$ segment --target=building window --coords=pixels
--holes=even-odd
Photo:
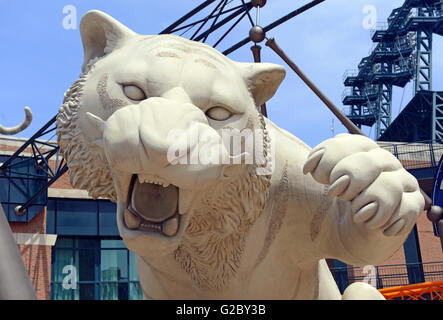
[[[135,255],[127,249],[121,239],[114,237],[97,237],[59,236],[53,249],[52,256],[51,299],[58,300],[138,300],[143,298],[135,263]]]

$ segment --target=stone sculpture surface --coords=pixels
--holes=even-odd
[[[83,16],[80,27],[85,58],[80,77],[67,92],[57,118],[58,141],[69,167],[70,182],[74,187],[88,190],[91,196],[108,198],[117,203],[117,221],[120,234],[128,248],[136,254],[140,282],[146,299],[342,299],[324,258],[334,258],[353,265],[379,264],[392,255],[403,243],[423,209],[424,201],[415,178],[405,171],[398,160],[371,140],[361,136],[342,134],[323,142],[313,149],[259,114],[256,107],[272,98],[285,75],[285,69],[277,65],[234,62],[209,46],[171,35],[147,36],[137,34],[102,12],[92,11]],[[379,292],[366,284],[354,284],[347,289],[342,298],[383,298]],[[223,132],[236,132],[240,147],[224,138]],[[253,140],[254,152],[247,148]]]
[[[7,135],[13,135],[18,133],[24,130],[29,126],[32,121],[32,112],[30,108],[29,107],[25,107],[25,113],[26,115],[25,119],[21,124],[14,127],[5,127],[1,125],[0,126],[0,134]]]
[[[0,204],[0,252],[1,256],[0,267],[0,300],[15,300],[19,299],[24,300],[32,300],[36,299],[36,295],[20,253],[5,214],[1,202]],[[29,107],[25,107],[26,118],[21,124],[14,127],[5,127],[0,124],[0,134],[5,135],[14,135],[26,129],[30,124],[32,120],[32,112]]]

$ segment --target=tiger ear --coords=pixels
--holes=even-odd
[[[121,46],[124,41],[135,36],[137,34],[110,16],[98,10],[93,10],[86,13],[82,18],[80,24],[80,32],[84,50],[84,62],[82,66],[82,72],[88,72],[91,66],[96,59],[105,56]]]
[[[286,74],[285,68],[279,65],[270,63],[240,63],[243,75],[244,78],[257,106],[260,106],[273,97],[284,78]]]

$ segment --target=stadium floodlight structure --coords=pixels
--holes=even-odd
[[[443,0],[406,0],[402,6],[393,10],[388,19],[387,23],[380,25],[371,32],[371,36],[374,46],[369,55],[361,60],[357,70],[347,71],[344,76],[345,91],[343,95],[343,104],[347,106],[345,113],[358,127],[367,126],[371,127],[375,125],[375,139],[385,141],[396,141],[413,142],[404,140],[406,136],[414,141],[427,140],[443,140],[443,126],[441,94],[435,92],[431,94],[431,103],[423,108],[429,108],[430,121],[425,124],[426,128],[416,128],[428,133],[411,137],[402,127],[412,128],[403,123],[390,128],[392,121],[392,114],[393,86],[404,88],[410,81],[414,81],[414,90],[416,95],[427,95],[427,92],[432,92],[432,44],[433,34],[443,35]],[[406,112],[409,122],[423,125],[423,121],[416,119],[411,119],[411,112]],[[413,109],[417,106],[409,106]],[[415,99],[419,101],[424,99]]]

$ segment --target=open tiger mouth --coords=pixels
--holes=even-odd
[[[124,220],[128,228],[159,233],[171,238],[176,235],[179,229],[181,220],[181,215],[179,212],[179,202],[180,192],[179,188],[166,182],[160,178],[152,176],[133,175],[129,188],[127,206],[124,216]]]

